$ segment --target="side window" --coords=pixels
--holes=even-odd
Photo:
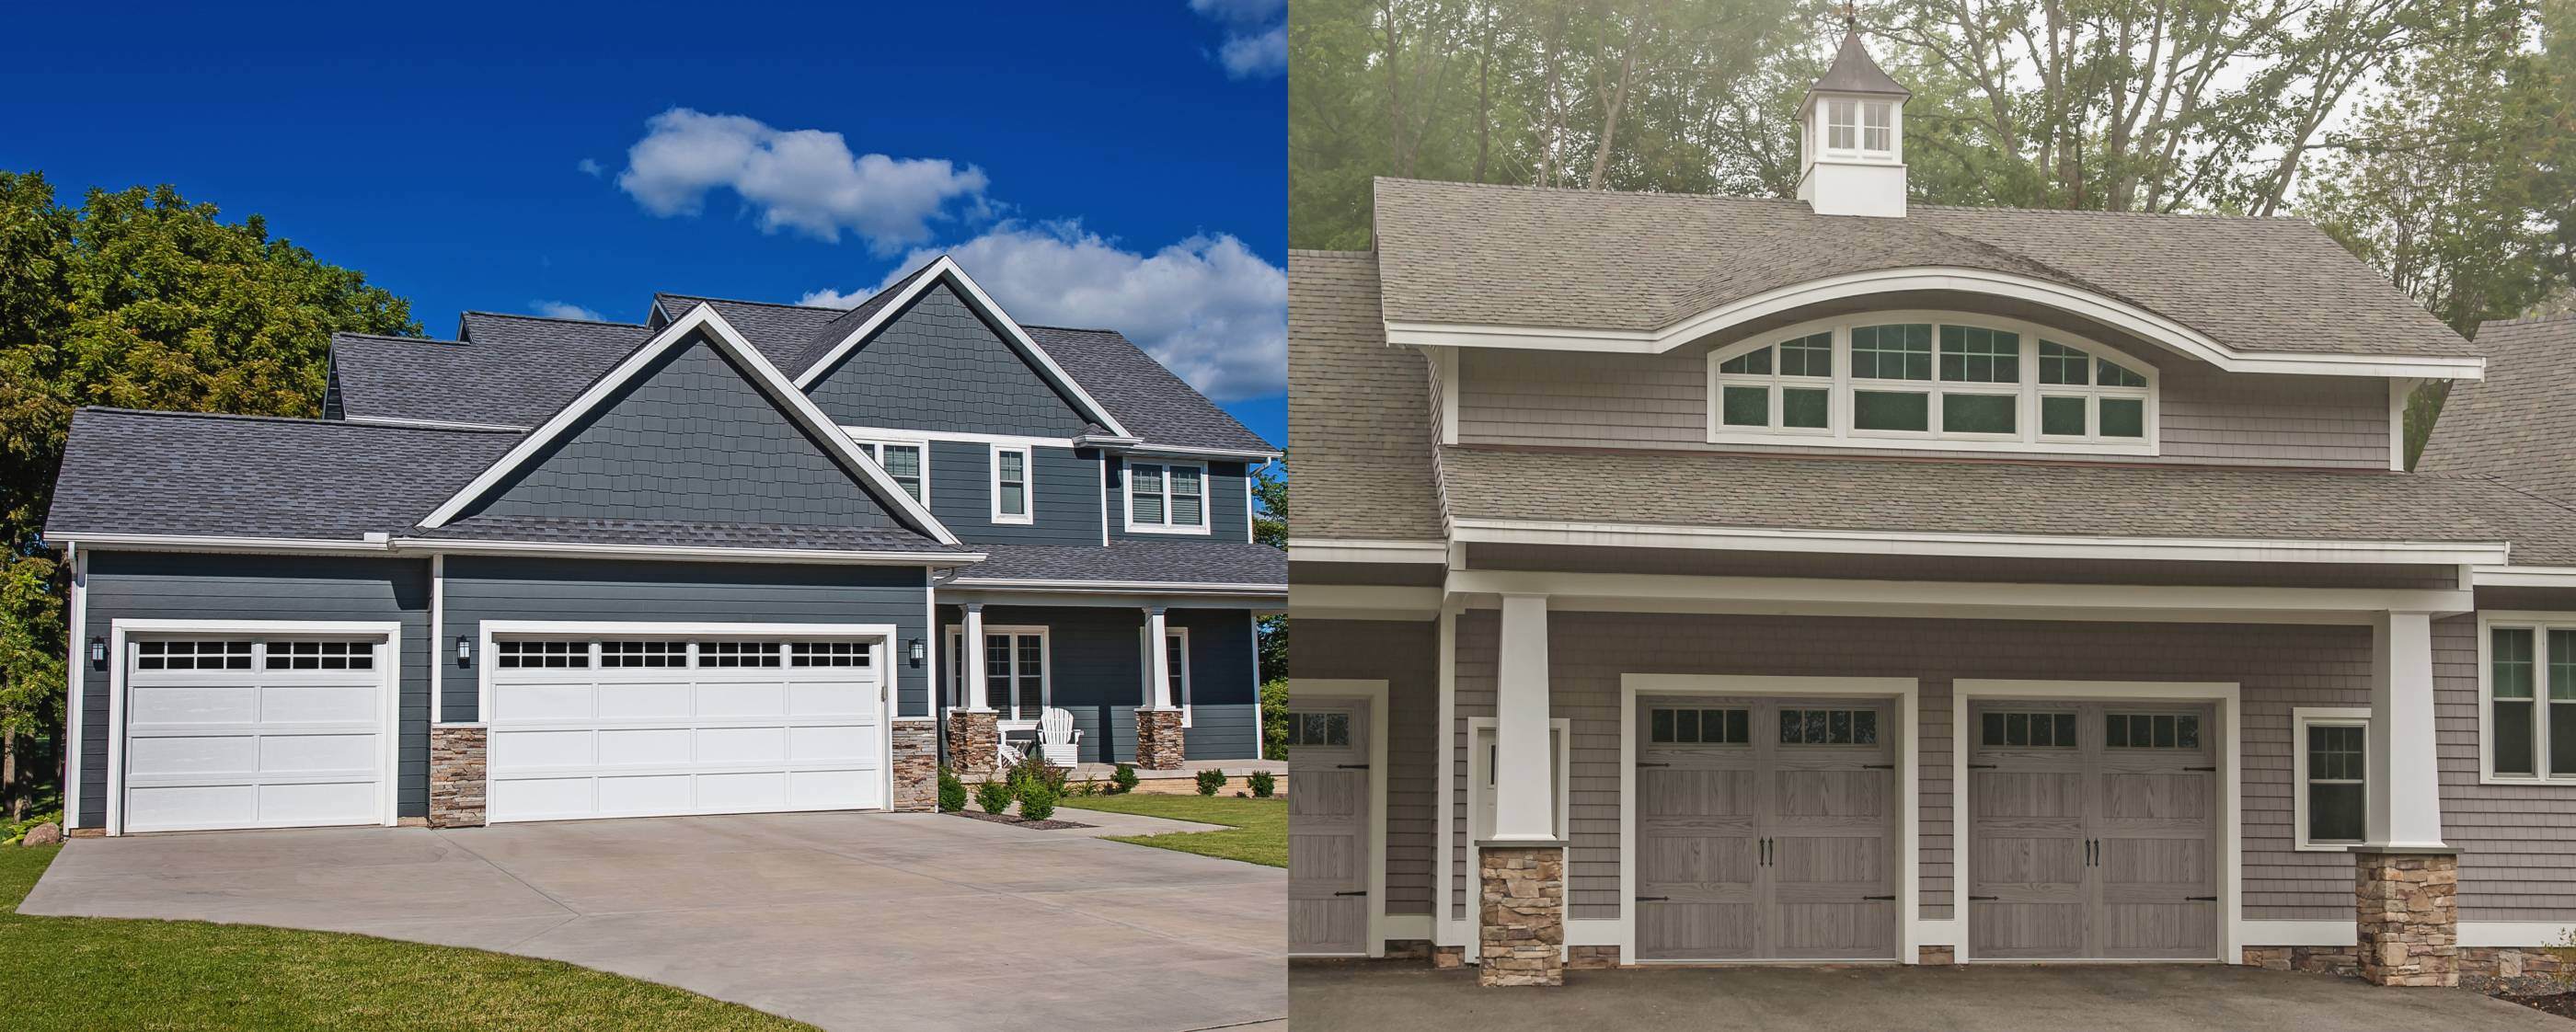
[[[925,445],[917,442],[858,441],[858,448],[881,466],[892,480],[916,501],[927,505],[927,462]]]
[[[992,509],[991,516],[995,523],[1032,524],[1031,480],[1032,452],[1029,447],[996,445],[991,450],[992,481],[991,485]]]
[[[1207,469],[1204,464],[1145,461],[1130,461],[1127,465],[1128,526],[1131,530],[1168,533],[1208,533],[1209,524],[1207,512]]]
[[[2363,842],[2367,834],[2367,780],[2368,710],[2356,708],[2300,708],[2293,711],[2296,737],[2294,758],[2298,787],[2297,847],[2331,849]]]

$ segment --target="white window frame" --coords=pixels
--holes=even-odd
[[[1831,447],[1868,449],[2151,456],[2160,454],[2160,374],[2144,360],[2077,335],[2025,321],[1947,310],[1904,310],[1861,313],[1792,325],[1711,349],[1705,368],[1707,442],[1714,444]],[[1900,323],[1932,324],[1931,380],[1860,378],[1853,375],[1851,339],[1855,327]],[[2019,341],[2018,384],[1941,380],[1941,329],[1945,324],[2015,333]],[[1724,374],[1719,366],[1741,355],[1819,333],[1832,334],[1832,376],[1796,377],[1781,375],[1779,356],[1774,353],[1769,374]],[[2016,397],[2016,431],[2010,434],[1946,433],[1941,427],[1944,394],[2010,394]],[[1854,427],[1854,392],[1861,389],[1927,395],[1927,431],[1862,430]],[[1829,390],[1828,429],[1780,427],[1782,387],[1823,387]],[[1771,390],[1770,426],[1729,426],[1723,420],[1723,388],[1728,385],[1763,385]],[[2041,396],[2081,395],[2087,399],[2087,433],[2081,437],[2040,434]],[[2087,353],[2087,385],[2039,384],[2039,347],[2043,340]],[[2142,401],[2142,438],[2104,437],[2100,432],[2100,407],[2104,398]],[[2144,388],[2100,386],[2101,361],[2108,361],[2145,378]]]
[[[989,488],[991,520],[994,524],[1034,525],[1034,447],[994,443],[989,446]],[[1003,454],[1017,454],[1022,460],[1021,486],[1023,511],[1016,514],[1006,513],[1002,506],[1002,458]]]
[[[1815,122],[1809,156],[1848,161],[1887,163],[1900,161],[1903,108],[1892,101],[1865,97],[1819,96],[1815,106]],[[1887,147],[1877,148],[1868,147],[1872,114],[1884,115]],[[1834,146],[1834,132],[1843,128],[1850,130],[1852,145],[1845,147]],[[1844,113],[1838,108],[1849,105],[1849,121],[1838,118]]]
[[[999,727],[1015,730],[1030,729],[1038,726],[1045,710],[1052,708],[1052,646],[1049,627],[1041,625],[987,625],[982,628],[983,635],[1013,635],[1011,684],[1015,692],[1019,675],[1017,636],[1034,636],[1040,639],[1039,667],[1041,695],[1040,712],[1038,718],[1016,719],[996,719]],[[947,673],[949,696],[962,706],[966,697],[961,680],[966,668],[962,624],[946,625],[946,635],[955,659]],[[987,703],[997,714],[1017,711],[1016,695],[1009,699],[991,699],[989,685]],[[988,665],[986,672],[988,679],[991,672]]]
[[[930,505],[932,481],[931,468],[932,463],[930,443],[928,439],[877,436],[863,437],[853,435],[852,439],[862,453],[882,471],[886,470],[882,459],[881,448],[888,446],[916,448],[920,455],[919,479],[921,486],[921,495],[915,500],[926,509]],[[887,479],[892,482],[896,479],[892,473],[886,472]]]
[[[1213,517],[1212,480],[1208,463],[1200,460],[1178,460],[1128,455],[1121,464],[1122,500],[1125,511],[1125,527],[1131,533],[1179,534],[1212,535]],[[1196,468],[1200,477],[1200,522],[1195,526],[1169,523],[1172,511],[1170,470],[1175,468]],[[1164,468],[1162,492],[1164,523],[1139,523],[1135,516],[1135,469],[1140,463]]]
[[[2549,727],[2549,630],[2576,631],[2576,612],[2490,611],[2479,614],[2477,635],[2479,776],[2481,784],[2576,786],[2576,774],[2550,774]],[[2493,631],[2497,629],[2527,629],[2533,632],[2534,773],[2530,774],[2497,774],[2493,764]]]
[[[1171,640],[1178,639],[1181,645],[1181,662],[1173,665],[1170,671],[1173,683],[1170,688],[1172,699],[1181,710],[1183,728],[1192,726],[1193,708],[1190,699],[1191,680],[1188,662],[1192,654],[1189,645],[1189,628],[1166,624],[1164,649],[1168,655]],[[1150,656],[1147,664],[1150,671]]]
[[[2292,734],[2294,806],[2294,849],[2298,851],[2327,852],[2347,852],[2367,839],[2351,841],[2312,842],[2309,837],[2309,764],[2308,731],[2311,726],[2360,727],[2364,733],[2365,776],[2363,780],[2365,814],[2373,791],[2367,776],[2367,755],[2371,747],[2370,712],[2369,707],[2293,707]]]

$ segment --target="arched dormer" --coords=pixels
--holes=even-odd
[[[2065,331],[2017,320],[1960,311],[1866,311],[1796,324],[1719,346],[1707,353],[1708,441],[1722,444],[2147,455],[2159,454],[2157,369],[2138,358]]]

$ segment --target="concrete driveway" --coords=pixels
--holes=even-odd
[[[27,914],[208,920],[340,931],[551,958],[672,985],[831,1028],[1192,1030],[1284,1019],[1284,871],[1086,837],[928,814],[806,814],[525,824],[450,831],[378,828],[170,834],[71,841],[19,910]]]
[[[1432,971],[1422,961],[1298,964],[1290,970],[1290,997],[1296,1032],[1390,1029],[1424,1032],[1575,1028],[1888,1032],[1892,1030],[1977,1030],[1981,1032],[2203,1032],[2215,1029],[2279,1032],[2464,1032],[2566,1032],[2567,1020],[2463,990],[2389,989],[2331,976],[2209,965],[2148,965],[1682,969],[1658,968],[1570,972],[1562,989],[1481,989],[1471,971]]]

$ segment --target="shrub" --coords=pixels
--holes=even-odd
[[[941,812],[950,813],[962,811],[968,803],[968,793],[963,783],[948,766],[943,764],[938,769],[938,807]]]
[[[1111,794],[1123,794],[1133,791],[1138,785],[1140,780],[1131,763],[1119,763],[1114,770],[1112,778],[1113,790]]]
[[[1255,771],[1246,778],[1253,797],[1268,798],[1274,795],[1276,787],[1275,776],[1267,771]]]
[[[1284,760],[1289,756],[1288,729],[1290,706],[1288,683],[1284,677],[1265,681],[1259,688],[1259,703],[1262,719],[1263,757],[1275,760]]]
[[[1081,797],[1092,797],[1101,794],[1103,786],[1095,779],[1087,779],[1074,787],[1074,794]]]
[[[1010,787],[1015,796],[1030,787],[1042,787],[1052,792],[1059,798],[1066,794],[1070,769],[1052,767],[1034,749],[1019,762],[1003,772],[1002,778]]]
[[[1227,775],[1220,770],[1203,770],[1196,775],[1196,785],[1198,794],[1205,796],[1213,796],[1225,786]]]
[[[1003,813],[1014,799],[1015,793],[1007,781],[997,778],[980,783],[974,791],[975,802],[987,815]]]
[[[2555,982],[2564,989],[2576,989],[2576,928],[2562,933],[2555,942],[2543,948],[2543,952],[2558,961],[2552,976]]]
[[[1040,821],[1049,819],[1054,812],[1060,795],[1056,790],[1039,781],[1033,781],[1022,788],[1018,796],[1021,817],[1025,820]]]

